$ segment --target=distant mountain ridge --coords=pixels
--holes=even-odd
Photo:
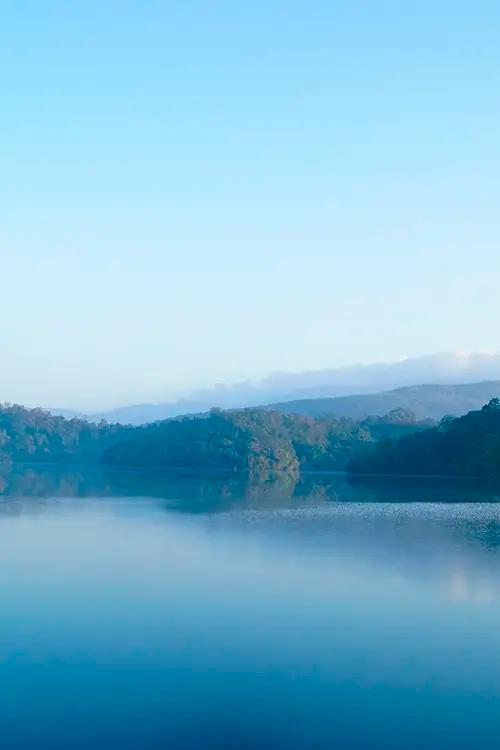
[[[187,414],[207,412],[212,407],[227,409],[314,399],[326,399],[374,394],[425,383],[446,386],[500,381],[500,354],[472,353],[443,353],[404,359],[400,361],[341,367],[324,370],[296,373],[276,372],[256,382],[248,381],[226,385],[220,385],[193,392],[180,399],[156,403],[137,404],[91,414],[82,414],[61,409],[51,409],[52,413],[67,416],[83,416],[94,421],[104,419],[110,422],[138,425]],[[469,408],[476,408],[481,404],[475,403],[454,406],[452,397],[452,406],[447,411],[463,413]],[[393,408],[407,408],[407,404],[395,403]],[[383,414],[392,409],[381,410],[377,407],[377,414]],[[425,411],[424,418],[431,415]]]
[[[500,380],[496,381],[453,385],[422,385],[405,387],[375,394],[362,394],[333,398],[307,399],[271,404],[265,407],[266,409],[315,417],[332,416],[336,418],[351,418],[357,420],[363,420],[370,416],[381,416],[399,408],[413,412],[417,420],[433,419],[438,420],[447,415],[454,416],[461,416],[468,412],[481,408],[485,403],[494,398],[500,398]]]

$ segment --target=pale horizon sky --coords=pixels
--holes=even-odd
[[[113,0],[106,2],[18,1],[4,3],[0,28],[1,117],[0,300],[0,401],[97,410],[127,403],[162,400],[196,387],[263,376],[272,371],[314,370],[359,362],[388,361],[435,352],[498,350],[500,260],[499,237],[500,6],[494,2],[465,3],[333,2],[181,2]]]

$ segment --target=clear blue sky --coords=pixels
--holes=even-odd
[[[192,386],[261,375],[276,369],[304,370],[446,350],[498,350],[500,311],[500,44],[500,3],[314,1],[220,2],[3,0],[0,28],[0,179],[3,187],[0,214],[1,293],[0,298],[0,399],[35,404],[97,408],[134,401],[162,399]]]

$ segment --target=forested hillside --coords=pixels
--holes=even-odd
[[[109,465],[132,466],[160,466],[172,468],[194,468],[239,471],[266,478],[285,473],[296,473],[298,469],[297,457],[282,427],[283,418],[279,415],[251,410],[242,412],[224,412],[214,411],[207,417],[196,417],[162,422],[142,428],[138,428],[133,438],[109,449],[104,455],[104,462]]]
[[[500,478],[500,399],[493,399],[479,411],[474,411],[460,418],[446,418],[435,428],[419,433],[407,435],[397,440],[386,440],[365,448],[352,457],[349,463],[350,470],[356,473],[470,476]]]
[[[68,419],[53,415],[41,409],[27,409],[18,405],[3,404],[0,408],[0,461],[16,460],[37,462],[42,461],[56,462],[79,461],[99,461],[103,452],[117,441],[126,439],[132,432],[133,428],[103,423],[97,424],[80,419]]]
[[[80,419],[68,419],[52,415],[40,409],[28,409],[15,405],[4,405],[0,410],[0,462],[14,461],[68,463],[103,463],[114,466],[208,469],[240,472],[257,479],[271,479],[287,474],[295,477],[300,471],[329,470],[342,470],[357,452],[381,439],[427,428],[428,423],[416,423],[412,414],[401,410],[395,411],[383,418],[375,417],[361,422],[330,417],[320,419],[259,409],[231,410],[227,411],[215,410],[205,415],[165,421],[142,427],[110,425],[105,422],[97,424]]]
[[[223,411],[214,410],[207,416],[168,421],[137,429],[132,439],[115,445],[104,453],[104,462],[111,465],[134,466],[196,467],[240,471],[260,479],[272,478],[284,473],[296,474],[301,470],[339,470],[344,468],[354,453],[367,444],[373,443],[377,438],[378,431],[401,434],[401,430],[405,431],[422,428],[411,421],[411,415],[407,415],[408,423],[402,424],[403,413],[388,416],[386,420],[375,419],[371,424],[345,419],[326,418],[321,420],[308,417],[270,412],[260,409]]]

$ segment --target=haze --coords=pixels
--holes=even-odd
[[[500,113],[499,7],[497,3],[402,3],[303,2],[233,3],[89,2],[5,3],[0,31],[2,167],[0,337],[0,400],[91,410],[139,401],[160,400],[215,383],[265,376],[272,371],[302,371],[389,360],[431,352],[497,350],[500,309],[498,120]]]

